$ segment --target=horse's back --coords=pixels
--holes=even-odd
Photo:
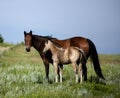
[[[77,37],[74,37],[62,40],[55,39],[54,41],[62,47],[66,49],[67,48],[70,46],[79,47],[77,48],[83,49],[86,54],[90,53],[89,52],[89,44],[87,38],[81,37],[78,36],[79,37],[75,36]]]
[[[74,37],[70,39],[70,46],[74,46],[84,50],[85,53],[88,53],[89,51],[89,44],[86,38],[80,37]]]

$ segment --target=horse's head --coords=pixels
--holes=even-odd
[[[30,52],[30,49],[32,45],[32,31],[31,31],[28,33],[27,34],[25,30],[24,32],[24,38],[26,49],[27,52]]]

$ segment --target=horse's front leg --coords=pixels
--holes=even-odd
[[[46,75],[45,81],[48,82],[49,82],[49,62],[47,61],[42,62],[44,63]]]
[[[54,65],[55,75],[55,82],[58,82],[58,64],[59,63],[55,62],[52,64]]]

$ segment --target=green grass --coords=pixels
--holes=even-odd
[[[10,47],[14,45],[13,44],[7,43],[0,43],[0,46],[6,47]]]
[[[102,71],[106,79],[106,81],[100,80],[98,82],[98,78],[97,78],[93,68],[88,60],[87,66],[88,70],[88,82],[83,84],[77,83],[76,85],[75,81],[75,78],[73,70],[71,65],[68,65],[64,66],[63,75],[63,83],[55,83],[54,80],[54,70],[53,66],[50,65],[50,79],[51,83],[50,84],[46,83],[45,79],[45,73],[44,66],[40,57],[39,56],[38,52],[34,49],[32,48],[30,53],[25,52],[23,44],[18,44],[9,49],[10,50],[3,53],[3,57],[0,58],[0,98],[94,98],[98,97],[99,98],[119,98],[120,96],[120,92],[119,94],[120,88],[120,70],[119,72],[120,66],[120,55],[99,55]]]

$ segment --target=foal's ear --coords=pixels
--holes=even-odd
[[[30,29],[30,35],[32,35],[32,31]]]

